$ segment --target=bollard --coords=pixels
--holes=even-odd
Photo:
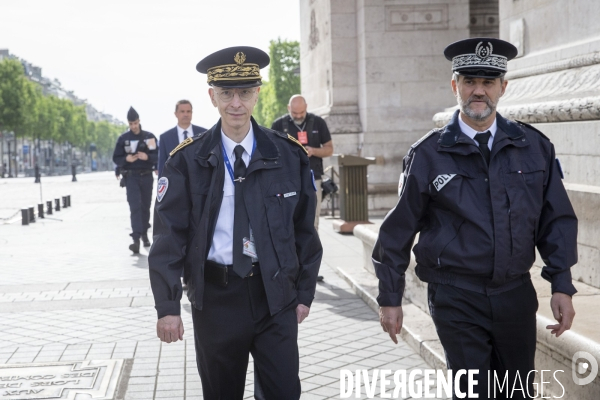
[[[69,195],[65,196],[67,197],[67,201],[68,207],[71,207],[71,196]]]
[[[41,202],[39,205],[38,203],[38,217],[40,218],[44,218],[44,206]]]
[[[67,208],[68,207],[67,202],[66,196],[62,196],[62,206],[63,208]]]
[[[48,215],[52,215],[53,214],[52,205],[52,201],[50,200],[51,201],[46,201],[47,209],[47,213]]]
[[[56,198],[55,201],[55,209],[56,211],[60,211],[60,199]]]
[[[22,219],[22,225],[28,225],[29,223],[29,210],[27,209],[21,209]]]
[[[34,211],[34,207],[29,207],[29,222],[36,222],[35,214]]]
[[[76,175],[76,165],[72,165],[72,182],[77,182]]]

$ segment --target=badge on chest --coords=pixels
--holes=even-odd
[[[438,192],[453,178],[457,175],[455,174],[442,174],[444,175],[439,175],[434,179],[432,183]]]

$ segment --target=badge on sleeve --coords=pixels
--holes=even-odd
[[[157,187],[157,202],[161,202],[165,195],[167,191],[169,182],[168,183],[168,178],[164,177],[162,177],[158,180]]]
[[[311,173],[312,185],[315,192],[317,191],[316,183],[315,182],[314,173],[311,168]]]

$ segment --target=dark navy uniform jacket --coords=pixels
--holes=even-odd
[[[401,306],[405,282],[405,273],[410,261],[410,253],[416,233],[420,232],[418,241],[413,250],[416,257],[416,274],[425,282],[446,284],[491,295],[511,289],[530,277],[529,271],[534,262],[536,245],[545,264],[541,275],[551,283],[552,291],[573,295],[576,291],[572,284],[570,267],[577,262],[577,220],[561,179],[562,172],[551,143],[543,134],[526,124],[511,122],[497,114],[497,127],[488,167],[476,143],[459,129],[457,110],[448,126],[432,131],[412,146],[404,161],[400,201],[384,220],[373,253],[373,261],[379,282],[379,306]]]
[[[158,159],[158,144],[155,135],[149,132],[142,130],[137,135],[128,130],[119,137],[113,153],[113,162],[122,170],[152,170]],[[148,160],[137,160],[132,163],[127,162],[126,158],[128,154],[134,154],[138,151],[144,151],[148,156]]]
[[[260,126],[252,119],[256,146],[247,170],[244,193],[260,266],[261,273],[271,314],[275,314],[295,300],[310,307],[314,296],[322,254],[322,247],[314,226],[316,197],[306,152],[300,144],[295,144],[285,135]],[[167,315],[180,315],[180,300],[182,296],[181,269],[188,286],[188,297],[194,308],[203,309],[204,270],[223,196],[224,181],[226,174],[222,153],[221,125],[220,121],[210,130],[193,138],[193,142],[175,153],[165,164],[163,177],[168,179],[168,187],[163,199],[155,205],[154,240],[149,256],[150,278],[159,319]]]

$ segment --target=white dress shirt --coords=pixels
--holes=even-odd
[[[216,224],[212,242],[209,252],[208,259],[221,264],[229,265],[233,264],[233,237],[234,221],[235,199],[235,187],[230,175],[225,165],[225,176],[223,192],[223,198]],[[250,125],[250,129],[244,140],[240,143],[245,149],[242,158],[248,168],[255,140],[252,125]],[[239,144],[228,138],[221,130],[222,144],[229,159],[233,171],[235,160],[234,148]],[[237,245],[241,246],[244,244],[240,243]]]
[[[474,138],[477,133],[482,133],[489,130],[491,134],[490,138],[488,142],[488,148],[491,150],[493,143],[495,134],[497,130],[497,122],[495,118],[492,124],[489,128],[482,132],[477,131],[468,125],[464,122],[460,113],[459,114],[459,124],[461,131],[475,141],[473,142],[479,146],[479,144]]]
[[[179,143],[180,143],[184,140],[184,136],[183,132],[186,131],[187,131],[187,137],[190,138],[194,136],[194,135],[191,123],[187,129],[185,129],[181,128],[178,124],[177,127],[177,128]]]

